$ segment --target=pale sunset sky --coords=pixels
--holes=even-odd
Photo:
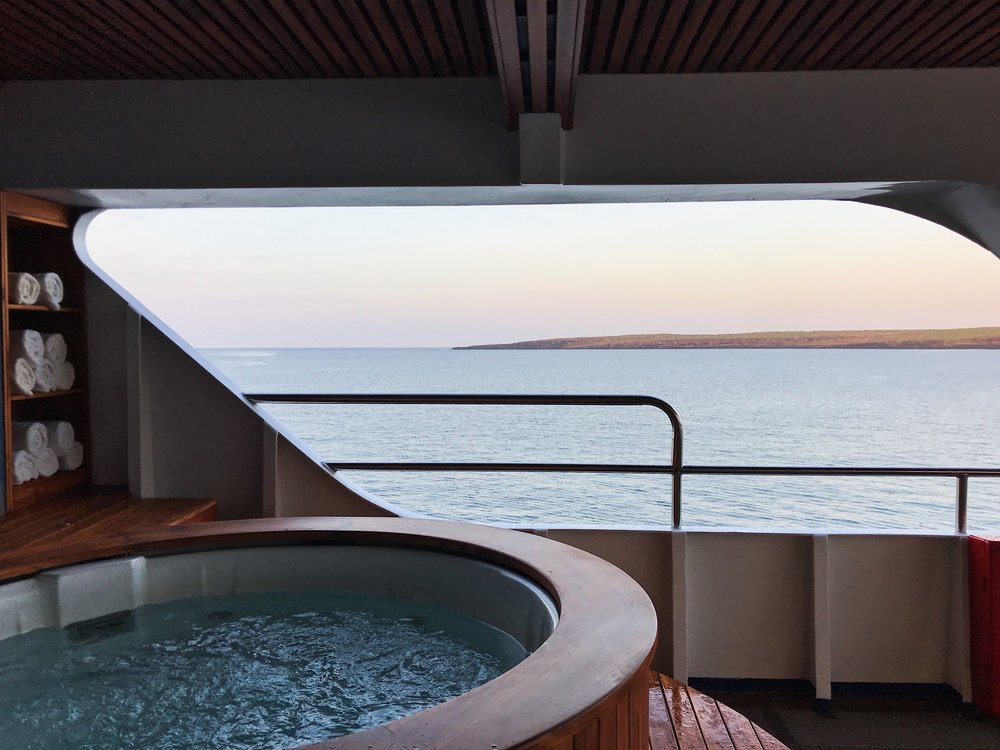
[[[652,333],[720,333],[775,330],[971,327],[1000,325],[1000,260],[976,244],[934,224],[890,210],[851,203],[815,202],[620,204],[518,206],[119,210],[106,212],[92,223],[86,242],[95,262],[192,345],[201,347],[443,347],[557,337]]]

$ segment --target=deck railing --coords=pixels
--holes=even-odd
[[[650,406],[662,412],[670,422],[672,430],[670,460],[662,464],[477,462],[327,462],[331,470],[471,472],[547,472],[669,474],[672,478],[672,528],[680,529],[682,521],[682,477],[686,475],[796,476],[950,477],[956,479],[956,532],[964,535],[967,530],[968,483],[970,477],[1000,477],[1000,468],[874,467],[685,465],[683,461],[683,428],[676,410],[662,399],[644,395],[517,395],[487,394],[285,394],[251,393],[244,396],[253,403],[372,405],[411,405]]]

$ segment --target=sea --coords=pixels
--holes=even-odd
[[[1000,350],[463,350],[425,349],[207,349],[201,353],[243,392],[316,393],[639,394],[660,397],[675,407],[683,424],[685,465],[1000,468]],[[322,458],[332,462],[398,461],[668,464],[671,456],[671,428],[663,413],[651,407],[599,406],[275,405],[265,407]],[[342,475],[387,502],[423,516],[522,527],[670,527],[671,479],[666,474],[470,473],[346,471]],[[683,478],[682,524],[688,528],[824,531],[922,531],[946,534],[955,528],[956,481],[952,478],[799,477],[690,475]],[[969,479],[969,530],[1000,534],[1000,478]]]

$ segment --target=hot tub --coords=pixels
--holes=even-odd
[[[76,563],[0,586],[0,639],[43,627],[72,627],[105,621],[111,615],[162,602],[273,592],[332,592],[445,608],[509,635],[529,656],[499,676],[435,707],[359,732],[322,741],[322,748],[446,748],[571,747],[575,736],[589,748],[646,746],[646,674],[655,639],[655,616],[648,598],[632,580],[612,566],[581,551],[528,534],[457,523],[395,519],[279,519],[201,524],[127,539],[108,540],[62,553]]]

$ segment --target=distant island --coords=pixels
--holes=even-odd
[[[813,331],[758,332],[723,334],[641,334],[595,337],[560,338],[526,341],[511,343],[453,347],[457,350],[563,349],[730,349],[812,348],[817,349],[851,348],[856,349],[1000,349],[1000,326],[956,329]]]

